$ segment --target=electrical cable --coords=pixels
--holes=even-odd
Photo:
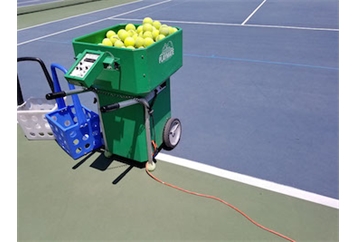
[[[148,169],[147,164],[148,166],[148,162],[146,163],[146,167],[145,169],[147,174],[156,181],[160,183],[170,187],[186,193],[194,195],[211,199],[218,201],[228,206],[236,211],[242,215],[252,223],[258,227],[264,230],[280,237],[286,240],[291,242],[295,242],[296,241],[280,233],[266,227],[258,223],[252,219],[238,208],[219,198],[214,196],[204,194],[191,191],[182,188],[169,183],[167,183],[154,176]]]

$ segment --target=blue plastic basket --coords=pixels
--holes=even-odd
[[[96,149],[100,148],[103,144],[100,126],[100,120],[98,114],[81,105],[78,96],[75,94],[71,96],[74,104],[66,106],[64,100],[60,98],[55,99],[57,100],[58,110],[46,114],[46,118],[51,128],[57,142],[73,159],[77,159]],[[56,92],[60,92],[61,90],[56,71],[56,67],[65,73],[68,71],[65,68],[57,64],[52,64],[51,69],[53,78],[54,90]],[[75,88],[73,84],[68,83],[71,90]]]

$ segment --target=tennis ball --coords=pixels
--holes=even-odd
[[[119,38],[123,41],[125,41],[126,38],[129,37],[129,33],[125,30],[122,31],[118,33]]]
[[[138,35],[139,34],[135,33],[131,36],[135,41],[136,39],[138,36]]]
[[[135,47],[133,46],[128,46],[125,48],[130,49],[135,49]]]
[[[125,26],[125,30],[127,31],[132,30],[136,30],[136,28],[134,24],[130,23],[129,23]]]
[[[108,32],[107,30],[106,37],[108,38],[112,37],[111,36],[116,34],[115,31],[111,30],[109,30]]]
[[[151,38],[149,37],[145,37],[147,38],[144,38],[144,47],[147,47],[153,44],[154,42],[155,41]]]
[[[148,31],[152,31],[153,30],[153,26],[149,23],[145,23],[144,25],[143,23],[143,30],[144,32]]]
[[[130,46],[134,46],[135,45],[135,41],[134,38],[133,38],[129,36],[130,37],[127,37],[124,42],[124,43],[126,47]]]
[[[135,41],[135,47],[138,48],[143,47],[144,43],[144,38],[139,36],[138,36]]]
[[[152,18],[150,17],[145,17],[142,22],[143,24],[147,23],[152,24],[153,22]]]
[[[125,31],[127,30],[124,29],[119,29],[117,33],[118,36],[120,36],[120,34],[121,34]]]
[[[169,35],[169,27],[166,25],[162,25],[159,30],[160,34],[162,34],[166,36]]]
[[[148,37],[153,38],[153,36],[152,32],[148,31],[145,31],[142,36],[144,38]]]
[[[161,34],[159,34],[155,39],[156,43],[157,42],[160,40],[165,38],[165,35]]]
[[[138,34],[137,33],[135,30],[130,30],[128,31],[129,35],[130,36],[136,38]]]
[[[124,43],[119,39],[115,41],[114,46],[117,47],[123,47],[124,45]]]
[[[156,29],[151,32],[152,34],[152,38],[155,39],[156,39],[156,37],[160,34],[158,29]]]
[[[116,33],[110,37],[109,38],[113,44],[119,39],[120,39]]]
[[[113,44],[109,38],[105,38],[102,40],[102,44],[106,46],[113,46]]]
[[[177,28],[169,26],[169,34],[172,34],[177,31]]]
[[[143,30],[143,25],[141,25],[137,27],[136,31],[138,34],[142,32]]]
[[[154,20],[156,21],[153,21],[152,25],[157,29],[160,30],[158,29],[162,26],[161,25],[160,21]]]

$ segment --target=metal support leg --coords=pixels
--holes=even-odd
[[[153,160],[153,154],[151,145],[151,141],[150,122],[150,118],[149,109],[148,102],[146,106],[146,104],[142,104],[144,105],[145,113],[145,121],[146,137],[148,161],[147,166],[148,170],[151,171],[155,170],[156,165],[154,161]],[[146,100],[143,101],[147,102]]]

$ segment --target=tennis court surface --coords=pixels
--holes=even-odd
[[[168,1],[146,0],[142,1],[61,1],[24,7],[18,6],[18,57],[29,56],[41,57],[47,65],[57,62],[69,69],[74,63],[72,39],[120,23],[139,23],[146,16],[183,29],[183,65],[171,78],[172,115],[182,121],[183,133],[179,145],[172,151],[163,151],[157,157],[157,169],[152,173],[167,182],[193,191],[210,194],[229,202],[262,224],[298,241],[338,241],[339,203],[338,120],[339,116],[338,1],[301,2],[297,1]],[[158,183],[149,177],[144,170],[116,160],[107,160],[100,151],[74,162],[54,141],[27,141],[19,127],[18,135],[18,241],[35,240],[178,240],[233,240],[278,241],[283,239],[256,226],[240,214],[219,202],[181,192]],[[42,75],[33,65],[20,63],[17,68],[24,96],[43,96],[50,91]],[[95,109],[92,95],[79,95],[83,103],[90,108]]]

